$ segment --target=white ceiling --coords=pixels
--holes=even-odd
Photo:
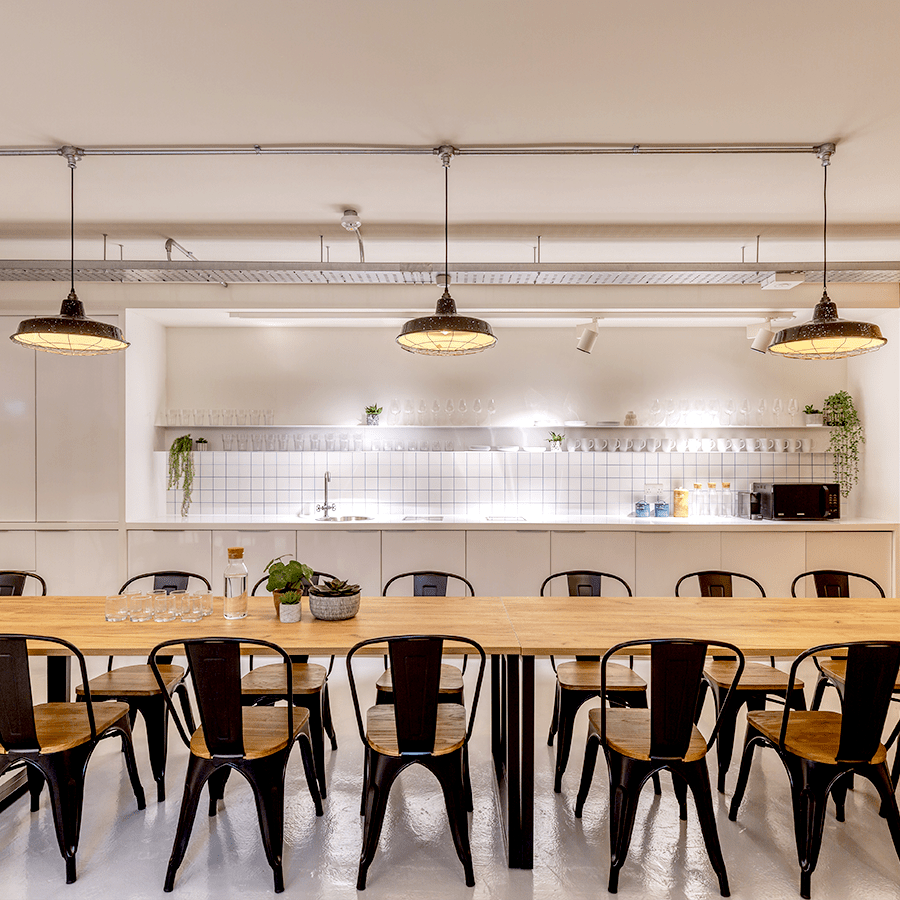
[[[156,0],[153,4],[51,0],[38,4],[6,4],[0,148],[213,145],[318,145],[461,146],[689,143],[838,143],[829,175],[830,257],[836,260],[900,260],[900,125],[898,32],[900,8],[894,0],[764,0],[742,5],[719,0],[612,2],[593,0],[462,0],[444,4],[407,0],[337,0],[315,3]],[[817,260],[821,257],[822,167],[811,155],[638,156],[457,158],[450,170],[451,258],[461,262],[532,262],[539,234],[543,262],[734,262],[760,260]],[[106,232],[110,259],[165,259],[164,240],[172,236],[202,260],[319,260],[321,234],[332,262],[358,262],[356,239],[338,226],[345,205],[360,210],[367,261],[438,261],[442,256],[443,185],[440,162],[433,156],[262,156],[258,157],[86,157],[76,173],[77,257],[100,259]],[[11,260],[67,256],[68,171],[57,157],[0,157],[0,256]]]

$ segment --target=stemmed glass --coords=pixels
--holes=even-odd
[[[738,425],[742,426],[746,426],[750,425],[750,402],[748,398],[741,401]]]
[[[649,408],[650,426],[659,426],[662,422],[663,412],[661,403],[658,399],[654,399]]]
[[[759,400],[756,412],[756,425],[761,426],[765,425],[767,407],[766,400],[763,398]]]
[[[707,399],[705,408],[707,421],[704,424],[711,426],[715,426],[720,424],[720,411],[718,399],[711,399]]]
[[[680,398],[678,402],[679,404],[679,420],[678,424],[684,427],[689,426],[690,400],[686,398]]]
[[[454,423],[454,405],[452,399],[447,399],[445,408],[447,424],[452,426]]]
[[[773,409],[774,423],[778,427],[781,423],[781,419],[783,411],[783,404],[781,398],[776,398],[773,402],[772,411]]]
[[[403,425],[411,425],[415,424],[415,415],[413,405],[411,399],[406,399],[404,406]]]
[[[398,400],[395,398],[391,400],[390,407],[390,425],[398,425],[399,423],[401,408]]]
[[[795,423],[795,417],[799,412],[799,405],[797,399],[790,399],[788,403],[788,412],[790,416],[791,422],[791,426],[793,427]]]
[[[670,427],[674,427],[678,424],[677,411],[677,405],[675,400],[670,398],[665,401],[665,424]]]
[[[458,404],[458,416],[460,425],[467,425],[467,403],[465,399],[461,399]]]
[[[490,399],[488,405],[487,409],[488,415],[488,424],[493,424],[493,419],[496,413],[496,407],[494,399]]]
[[[432,406],[432,425],[439,425],[441,416],[441,405],[439,399],[434,399]]]
[[[730,397],[725,403],[724,412],[724,416],[726,420],[723,424],[727,425],[731,425],[735,424],[735,401]]]
[[[480,399],[476,398],[473,402],[472,410],[474,419],[474,425],[482,425],[482,404]]]
[[[428,413],[426,401],[422,398],[418,404],[418,424],[421,426],[427,425],[427,413]]]

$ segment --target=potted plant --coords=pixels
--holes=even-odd
[[[309,598],[310,610],[315,618],[325,620],[341,620],[351,618],[357,614],[360,603],[360,589],[358,584],[349,584],[345,581],[334,579],[318,585],[311,585],[309,589]]]
[[[195,448],[199,451],[204,451],[208,450],[209,443],[206,438],[201,437],[196,440],[197,447]]]
[[[379,417],[382,412],[382,407],[375,405],[365,407],[366,419],[366,424],[370,426],[375,426],[379,425]]]
[[[313,576],[313,570],[308,566],[294,559],[290,559],[287,563],[281,562],[291,555],[286,554],[272,560],[265,566],[264,570],[268,575],[266,589],[272,593],[276,614],[280,614],[280,607],[281,597],[284,592],[295,592],[301,595],[306,592]]]
[[[562,443],[565,439],[565,435],[556,433],[551,430],[550,436],[547,440],[550,444],[550,451],[561,451],[562,447]]]
[[[847,497],[858,480],[859,468],[859,445],[865,442],[864,430],[851,396],[847,391],[839,391],[826,398],[823,405],[823,423],[831,428],[829,449],[833,456],[833,466],[834,478],[840,484],[841,496]]]
[[[168,489],[182,489],[181,515],[186,518],[191,502],[192,488],[194,477],[194,465],[192,453],[193,444],[190,434],[176,438],[169,449],[168,462]]]
[[[821,410],[814,408],[812,404],[807,404],[804,408],[805,425],[810,426],[819,426],[823,424],[823,415]]]
[[[285,591],[280,593],[280,600],[278,608],[279,616],[280,621],[284,623],[295,623],[300,621],[301,615],[301,606],[302,592],[298,591]]]

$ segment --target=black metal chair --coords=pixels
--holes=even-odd
[[[308,712],[294,706],[291,659],[280,646],[264,640],[223,637],[161,642],[150,652],[150,664],[183,741],[190,751],[183,798],[174,844],[165,879],[164,892],[172,891],[176,873],[184,857],[203,787],[209,783],[209,816],[216,816],[218,800],[222,799],[230,770],[234,769],[246,779],[254,794],[265,853],[274,874],[275,893],[284,891],[282,860],[284,816],[284,782],[288,758],[295,742],[299,743],[308,786],[318,816],[323,815],[312,752]],[[282,657],[286,681],[286,706],[243,707],[241,696],[240,648],[242,644],[268,648]],[[193,733],[188,734],[164,685],[158,661],[161,649],[182,646],[189,663],[201,724]]]
[[[717,714],[720,722],[716,747],[717,755],[717,789],[724,794],[726,776],[732,759],[737,717],[741,706],[746,706],[748,710],[764,710],[767,698],[776,698],[795,709],[806,709],[803,681],[798,681],[789,693],[787,674],[776,668],[774,658],[770,658],[770,665],[751,662],[745,663],[743,674],[732,695],[728,708],[723,708],[724,698],[731,686],[736,664],[733,657],[715,655],[705,666],[698,699],[696,717],[698,721],[707,688],[712,692]],[[696,577],[699,583],[701,596],[705,598],[731,598],[733,594],[733,579],[741,579],[754,585],[762,598],[766,597],[763,587],[756,579],[740,573],[714,570],[708,570],[688,574],[679,579],[675,588],[675,597],[680,596],[680,587],[685,580]]]
[[[391,577],[384,585],[382,596],[387,597],[390,586],[399,580],[412,577],[413,581],[413,597],[446,597],[448,581],[452,580],[461,583],[470,596],[476,596],[473,586],[465,577],[447,572],[423,570],[402,573]],[[466,670],[467,658],[464,656],[462,668],[448,664],[442,666],[439,691],[440,702],[446,702],[462,704],[464,700],[463,674]],[[377,697],[375,702],[387,704],[393,703],[392,690],[392,679],[387,657],[385,657],[385,672],[376,682]]]
[[[627,855],[640,792],[649,777],[663,769],[671,770],[682,821],[687,818],[686,802],[687,786],[693,794],[708,855],[718,878],[721,896],[729,896],[727,875],[716,828],[706,757],[719,729],[719,717],[707,742],[694,723],[696,700],[708,647],[714,646],[731,650],[737,658],[732,690],[743,672],[743,654],[736,646],[723,642],[709,642],[686,639],[629,640],[614,646],[604,654],[601,664],[602,685],[605,689],[609,661],[616,652],[643,645],[650,646],[650,709],[607,708],[605,704],[589,712],[589,726],[582,777],[575,809],[575,817],[581,817],[592,779],[599,747],[603,747],[609,769],[610,833],[611,854],[608,891],[617,892],[619,874]]]
[[[45,580],[39,575],[33,572],[13,570],[4,570],[0,572],[0,596],[23,596],[28,577],[35,580],[39,583],[41,589],[40,596],[46,596],[47,592],[47,588]]]
[[[322,796],[326,796],[324,778],[324,741],[321,737],[321,730],[329,737],[332,751],[337,750],[338,744],[331,714],[329,690],[327,680],[334,666],[335,656],[331,656],[327,670],[316,664],[309,664],[309,655],[291,655],[291,661],[299,666],[308,665],[308,669],[295,668],[294,678],[295,690],[295,702],[309,709],[314,740],[314,749]],[[245,676],[243,689],[246,699],[255,704],[268,704],[284,697],[279,694],[273,694],[267,689],[280,682],[272,682],[272,672],[263,672],[260,676]],[[310,580],[303,579],[302,596],[308,596],[310,586],[319,584],[320,579],[334,580],[335,576],[324,572],[314,571]],[[265,575],[255,583],[251,591],[251,596],[256,596],[259,588],[267,582],[269,576]],[[254,656],[249,655],[249,669],[254,672]],[[319,700],[315,700],[313,694],[319,694]],[[316,687],[321,676],[321,687]]]
[[[126,703],[106,703],[94,705],[88,690],[82,703],[57,702],[34,705],[28,657],[28,641],[50,642],[62,646],[77,659],[83,679],[88,680],[84,655],[70,642],[51,636],[0,634],[0,682],[3,686],[0,719],[0,775],[15,767],[27,767],[32,812],[39,808],[39,798],[45,780],[48,784],[58,844],[66,865],[66,883],[76,881],[76,860],[82,815],[85,773],[91,754],[101,739],[120,735],[127,768],[138,809],[145,809],[144,794],[137,771],[129,721],[129,709]]]
[[[443,635],[403,635],[370,639],[356,644],[347,655],[348,676],[359,732],[365,748],[363,799],[364,827],[357,886],[357,890],[365,890],[368,870],[377,848],[390,788],[398,774],[411,765],[420,764],[433,773],[442,787],[455,848],[464,868],[466,884],[471,887],[475,883],[468,832],[467,807],[471,798],[471,788],[467,781],[465,750],[470,739],[485,669],[486,658],[483,647],[466,637]],[[391,668],[395,675],[392,704],[379,703],[369,708],[363,721],[352,664],[354,655],[368,645],[387,643]],[[439,699],[442,653],[446,641],[468,645],[480,654],[480,665],[467,723],[465,707]]]
[[[872,782],[882,800],[882,813],[887,819],[895,849],[900,859],[900,815],[886,763],[886,750],[881,740],[889,704],[900,666],[900,641],[873,641],[845,644],[820,645],[802,653],[793,661],[789,676],[792,684],[799,666],[805,659],[846,647],[846,676],[843,688],[843,712],[790,710],[753,712],[748,715],[748,727],[739,775],[728,817],[734,822],[746,788],[755,746],[770,747],[776,750],[786,770],[792,794],[797,852],[801,871],[800,892],[802,897],[809,898],[811,877],[818,861],[829,792],[834,797],[839,822],[844,820],[844,803],[849,779],[855,772]]]
[[[576,715],[581,706],[592,698],[604,696],[601,687],[600,656],[576,656],[575,662],[562,663],[557,667],[555,659],[551,655],[551,663],[557,676],[553,713],[547,742],[550,747],[558,732],[554,785],[555,793],[561,793],[561,781],[568,763]],[[614,663],[609,670],[606,700],[615,706],[647,708],[646,681],[626,666]],[[552,574],[540,586],[540,596],[545,596],[545,588],[553,579],[566,577],[569,596],[602,596],[602,581],[605,577],[621,584],[629,597],[633,596],[630,586],[621,577],[608,573],[591,570],[572,570]],[[657,776],[653,781],[656,792],[661,792]]]
[[[150,766],[157,788],[157,801],[165,800],[165,775],[167,751],[168,707],[148,663],[113,668],[113,657],[109,656],[107,672],[92,679],[88,683],[92,697],[98,701],[124,701],[130,706],[130,719],[132,728],[139,712],[144,720],[147,736]],[[161,571],[139,575],[128,579],[119,590],[120,595],[135,581],[153,577],[153,590],[164,590],[168,593],[187,589],[190,579],[199,580],[210,591],[210,582],[201,574],[179,571]],[[159,660],[167,694],[177,694],[189,727],[193,729],[194,721],[185,681],[185,668],[172,664],[172,657]],[[85,696],[84,685],[76,687],[76,699]]]

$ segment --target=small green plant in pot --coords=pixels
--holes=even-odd
[[[288,558],[291,554],[286,554],[272,560],[265,566],[264,570],[268,575],[266,589],[272,593],[276,612],[279,613],[280,598],[283,592],[296,592],[302,595],[307,589],[313,576],[313,569],[295,559],[291,559],[286,563],[281,561]]]
[[[816,408],[811,404],[807,404],[804,408],[803,413],[804,411],[805,424],[808,426],[815,426],[822,425],[823,421],[822,415],[822,410]]]
[[[186,517],[191,503],[192,488],[194,477],[194,465],[192,453],[193,444],[190,434],[175,439],[170,447],[168,457],[168,489],[182,489],[181,517]]]
[[[365,407],[366,419],[366,424],[370,426],[375,426],[379,425],[379,417],[383,410],[382,406],[372,405]]]
[[[279,616],[280,621],[284,623],[295,623],[301,620],[301,606],[302,592],[298,591],[285,591],[280,593]]]
[[[358,584],[349,584],[344,580],[334,579],[318,585],[312,585],[309,589],[309,598],[310,610],[315,618],[325,620],[341,620],[351,618],[357,614],[360,602],[360,588]]]
[[[556,433],[551,430],[550,436],[547,440],[550,444],[550,451],[561,451],[563,442],[565,439],[565,435]]]
[[[860,444],[865,443],[864,429],[850,394],[845,391],[839,391],[826,398],[823,405],[823,423],[831,428],[829,449],[833,456],[833,471],[835,480],[840,484],[842,497],[848,497],[853,487],[858,481]]]

